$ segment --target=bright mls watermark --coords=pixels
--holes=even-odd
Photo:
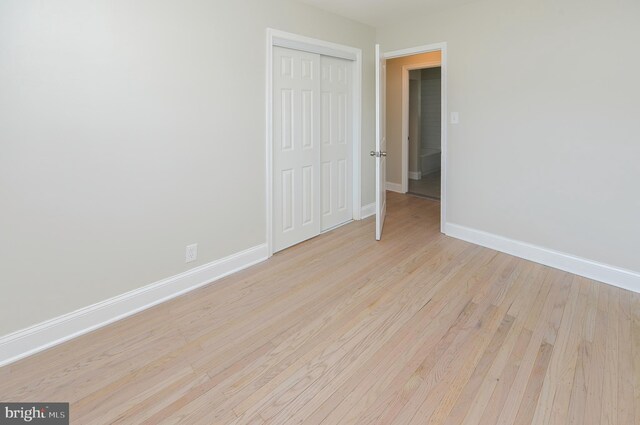
[[[52,425],[69,425],[69,403],[0,403],[0,425],[29,424]]]

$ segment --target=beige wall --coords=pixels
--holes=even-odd
[[[459,111],[461,124],[449,126],[449,162],[447,210],[449,222],[631,270],[640,271],[640,100],[640,57],[638,53],[640,2],[625,0],[613,3],[599,0],[538,1],[483,0],[438,13],[411,17],[401,24],[378,29],[378,37],[384,51],[388,51],[439,42],[448,42],[449,111]],[[397,183],[398,175],[395,167],[390,175]]]
[[[364,61],[362,145],[363,204],[374,202],[373,164],[367,153],[374,147],[373,49],[376,32],[371,28],[290,0],[197,0],[189,1],[115,0],[7,0],[0,2],[0,296],[0,335],[58,316],[265,242],[265,123],[265,59],[266,27],[270,27],[362,48]],[[184,263],[186,244],[199,243],[198,262]]]
[[[402,67],[404,66],[429,62],[439,62],[441,55],[439,51],[388,60],[386,67],[387,74],[386,85],[387,95],[386,100],[387,104],[386,113],[387,161],[387,181],[392,183],[401,184],[402,180],[402,96]]]

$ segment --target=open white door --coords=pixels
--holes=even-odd
[[[375,48],[376,70],[376,150],[371,152],[371,156],[375,157],[376,165],[376,241],[381,239],[386,211],[386,127],[385,123],[386,117],[386,61],[382,56],[380,52],[380,45],[376,44]]]

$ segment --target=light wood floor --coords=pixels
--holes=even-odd
[[[0,399],[4,401],[71,401],[72,424],[298,424],[636,424],[640,422],[640,296],[440,235],[437,202],[389,193],[389,209],[383,242],[373,242],[373,219],[350,224],[281,253],[266,262],[187,295],[0,370]]]

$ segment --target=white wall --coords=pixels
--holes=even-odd
[[[640,58],[638,54],[640,2],[629,0],[612,2],[588,0],[540,1],[483,0],[437,13],[409,17],[401,24],[378,29],[378,37],[385,51],[441,42],[448,42],[449,110],[460,112],[460,125],[449,125],[448,217],[450,222],[631,270],[640,271],[640,81]]]
[[[363,205],[374,201],[373,164],[367,153],[373,148],[373,51],[374,29],[289,0],[125,0],[3,0],[0,7],[0,336],[128,291],[265,242],[264,146],[266,27],[270,27],[362,48],[364,63],[363,100]],[[184,264],[185,245],[198,242],[199,256],[197,263]]]

